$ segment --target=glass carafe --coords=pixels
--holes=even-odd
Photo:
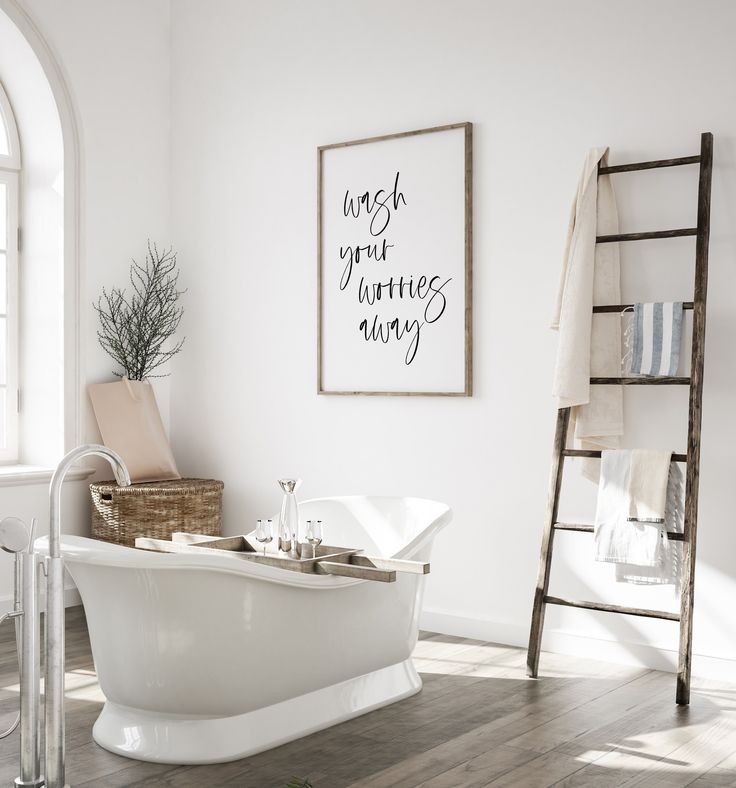
[[[301,558],[301,546],[299,540],[299,512],[296,491],[301,483],[300,479],[285,478],[277,480],[284,493],[279,520],[279,529],[278,533],[279,543],[279,550],[284,553],[288,553],[290,558]]]

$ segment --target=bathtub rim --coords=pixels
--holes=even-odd
[[[61,552],[66,562],[135,569],[180,570],[184,569],[216,571],[250,577],[288,586],[318,589],[344,588],[367,583],[373,581],[335,576],[296,572],[245,560],[236,560],[225,554],[221,556],[204,553],[200,556],[190,554],[162,553],[137,549],[76,535],[62,534],[61,543]],[[360,498],[424,502],[436,505],[440,513],[412,539],[388,557],[395,558],[410,558],[434,539],[439,532],[451,522],[453,513],[449,506],[433,499],[414,497],[382,496],[337,496],[306,499],[303,504],[324,501],[347,501]],[[48,536],[42,536],[35,540],[36,551],[41,555],[48,555]]]

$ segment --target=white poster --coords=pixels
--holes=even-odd
[[[319,392],[325,394],[412,394],[469,396],[471,392],[471,310],[472,124],[461,124],[320,147],[319,151]]]

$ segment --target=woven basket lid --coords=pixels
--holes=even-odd
[[[205,493],[220,492],[224,489],[224,482],[212,479],[184,478],[180,479],[138,483],[127,486],[118,486],[115,480],[97,482],[90,484],[90,490],[107,495],[114,492],[118,495],[140,495],[148,493],[167,495],[196,495]]]

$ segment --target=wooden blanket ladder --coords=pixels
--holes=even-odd
[[[673,454],[672,461],[687,463],[683,533],[667,533],[670,539],[682,542],[682,562],[680,584],[680,612],[676,613],[593,602],[564,599],[549,595],[549,587],[554,535],[557,530],[592,533],[593,525],[562,523],[557,521],[565,457],[600,457],[600,451],[567,449],[570,408],[561,408],[558,413],[537,583],[534,598],[527,661],[527,674],[532,677],[537,677],[546,605],[550,604],[675,621],[679,622],[679,653],[676,692],[676,704],[687,705],[690,697],[692,646],[692,628],[696,547],[705,332],[713,136],[708,132],[701,134],[700,155],[598,168],[600,175],[695,164],[699,165],[697,227],[683,229],[598,236],[596,243],[622,242],[696,235],[694,288],[693,301],[683,303],[684,308],[693,311],[691,371],[690,377],[627,377],[591,378],[591,385],[689,385],[687,454]],[[593,313],[620,312],[631,304],[594,306]]]

